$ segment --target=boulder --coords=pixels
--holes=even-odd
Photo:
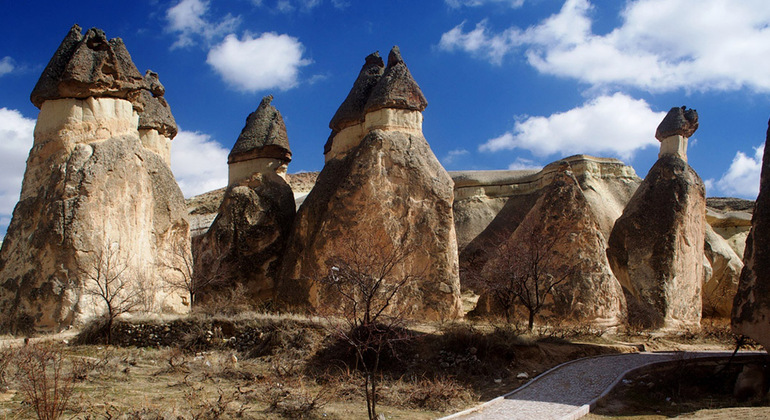
[[[225,191],[215,219],[206,233],[194,239],[195,275],[200,286],[199,303],[210,302],[216,298],[225,299],[235,290],[240,290],[245,298],[253,304],[264,303],[272,299],[280,263],[295,214],[295,205],[293,191],[284,178],[286,167],[291,156],[286,129],[281,115],[271,103],[272,95],[264,98],[256,110],[247,117],[246,123],[230,154],[229,160],[231,182]]]
[[[332,133],[332,148],[313,188],[299,209],[283,261],[277,297],[285,305],[316,309],[326,308],[339,309],[341,302],[328,302],[333,295],[329,286],[319,281],[329,276],[336,261],[367,257],[382,268],[392,256],[407,251],[389,271],[387,282],[393,288],[393,279],[411,277],[410,281],[402,285],[389,310],[412,319],[449,319],[461,316],[456,239],[452,211],[453,192],[451,179],[431,150],[421,131],[422,115],[418,109],[389,108],[404,103],[391,98],[408,98],[408,103],[422,96],[396,49],[389,56],[388,67],[372,92],[381,92],[384,104],[375,104],[368,97],[366,109],[377,109],[365,115],[364,122],[358,124],[359,133],[345,138],[345,148],[337,148],[346,132]],[[350,243],[363,243],[359,249],[349,250]]]
[[[732,315],[732,328],[735,334],[748,336],[760,343],[766,348],[770,348],[770,148],[765,147],[760,178],[760,190],[756,202],[752,218],[752,226],[746,242],[746,247],[744,257],[744,267],[741,273],[738,289],[734,301]],[[770,122],[766,138],[770,139]]]
[[[93,272],[105,268],[105,256],[110,256],[113,269],[119,267],[123,295],[130,298],[133,310],[175,312],[185,312],[186,291],[182,286],[185,261],[190,261],[189,230],[184,199],[167,164],[161,156],[143,146],[139,136],[137,104],[124,98],[138,99],[146,85],[120,40],[107,40],[102,31],[93,28],[83,37],[76,25],[64,40],[41,77],[32,95],[33,103],[41,107],[28,160],[20,197],[0,252],[0,317],[3,331],[60,330],[104,312],[104,303],[87,291],[94,289]]]
[[[625,299],[620,285],[611,270],[606,255],[606,241],[595,213],[577,179],[569,168],[569,161],[563,161],[551,178],[551,183],[544,188],[540,197],[508,238],[503,239],[505,244],[496,248],[482,270],[483,284],[481,302],[493,301],[492,308],[496,307],[493,297],[485,296],[500,286],[491,282],[511,279],[509,271],[531,276],[528,267],[538,266],[540,280],[530,277],[525,281],[532,291],[536,285],[543,291],[553,282],[558,282],[551,293],[542,295],[544,301],[552,299],[554,305],[549,309],[561,319],[567,319],[602,327],[616,326],[625,319]],[[483,308],[479,308],[478,314],[483,313]]]
[[[623,287],[627,302],[629,322],[648,328],[669,328],[698,327],[701,318],[705,221],[705,188],[701,179],[688,164],[676,156],[664,155],[654,165],[631,199],[620,217],[615,223],[610,235],[607,253],[613,272]]]

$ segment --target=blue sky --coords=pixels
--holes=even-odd
[[[1,0],[0,33],[0,235],[4,234],[18,196],[37,111],[28,97],[45,65],[72,24],[102,28],[109,37],[122,37],[140,72],[150,69],[158,72],[181,132],[172,144],[172,168],[186,197],[226,185],[226,156],[244,124],[246,116],[255,109],[264,95],[274,94],[274,104],[284,116],[294,157],[288,172],[320,170],[323,165],[322,149],[329,133],[328,122],[348,92],[367,54],[377,50],[384,56],[396,44],[430,104],[424,114],[424,134],[447,170],[534,168],[576,153],[622,158],[643,177],[657,158],[658,144],[653,135],[665,112],[673,106],[687,105],[698,110],[701,123],[688,148],[689,162],[707,183],[708,195],[756,198],[761,157],[770,106],[770,9],[765,0],[566,0],[384,0],[376,2],[349,0],[138,0],[131,2],[91,1],[68,2],[56,1],[21,2]]]

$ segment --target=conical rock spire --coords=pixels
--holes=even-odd
[[[375,52],[366,57],[365,63],[346,98],[340,106],[331,120],[329,126],[333,131],[338,132],[349,126],[364,122],[365,116],[365,107],[374,87],[376,86],[383,74],[385,69],[384,63],[378,52]]]
[[[365,107],[365,112],[370,112],[385,108],[391,108],[413,110],[422,112],[427,106],[427,100],[423,94],[419,86],[413,78],[401,56],[398,46],[394,46],[390,52],[388,58],[388,63],[384,73],[370,95]]]
[[[291,151],[289,147],[288,137],[285,124],[280,113],[271,103],[273,97],[270,95],[263,98],[257,110],[250,114],[247,118],[245,126],[242,131],[228,157],[228,164],[260,157],[280,159],[286,162],[291,161]]]

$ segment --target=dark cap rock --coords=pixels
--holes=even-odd
[[[64,39],[44,70],[30,96],[31,102],[39,109],[46,100],[67,98],[110,97],[126,99],[135,102],[139,95],[139,90],[144,87],[143,77],[134,64],[121,38],[108,39],[102,30],[95,28],[89,29],[85,35],[81,35],[81,28],[75,24]]]
[[[138,129],[155,129],[162,135],[172,139],[176,136],[178,129],[176,123],[169,106],[163,95],[165,91],[163,86],[160,82],[157,73],[148,70],[145,75],[144,80],[148,89],[142,89],[138,101],[141,104],[142,110],[139,114]]]
[[[271,103],[273,98],[271,94],[263,98],[257,110],[247,117],[246,124],[231,151],[228,157],[228,164],[256,158],[273,158],[282,160],[288,163],[292,159],[285,124],[280,113]]]
[[[374,87],[375,87],[383,74],[385,67],[384,63],[378,52],[375,52],[366,57],[365,62],[354,84],[346,98],[340,106],[331,120],[329,126],[332,130],[340,132],[343,128],[363,122],[365,118],[365,107]]]
[[[686,105],[681,107],[675,107],[671,109],[662,121],[657,128],[655,137],[660,141],[672,136],[679,135],[688,138],[692,136],[699,126],[698,119],[698,115],[696,109],[686,109]]]
[[[413,110],[422,112],[427,106],[427,101],[421,90],[411,74],[402,58],[398,47],[394,46],[390,52],[388,58],[387,68],[369,97],[365,107],[365,112],[370,112],[385,108],[391,108]]]

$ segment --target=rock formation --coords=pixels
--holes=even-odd
[[[148,89],[141,90],[139,99],[142,109],[139,115],[138,129],[142,145],[147,149],[153,151],[162,157],[168,166],[170,166],[170,158],[171,140],[177,135],[177,126],[168,104],[164,97],[165,89],[159,80],[157,73],[148,70],[145,75],[144,80]]]
[[[737,288],[743,264],[741,259],[730,246],[728,242],[714,231],[707,223],[705,227],[704,250],[704,274],[702,295],[703,309],[703,316],[729,318],[731,313],[733,301]]]
[[[387,69],[378,77],[380,62],[375,55],[369,56],[353,88],[332,122],[332,136],[326,148],[326,163],[315,185],[298,212],[282,266],[278,297],[285,304],[317,308],[331,296],[328,289],[320,285],[318,280],[328,276],[334,259],[357,257],[343,254],[347,244],[367,238],[376,239],[355,252],[370,256],[384,264],[387,257],[400,250],[409,251],[393,271],[393,276],[414,275],[415,279],[404,286],[391,309],[411,318],[428,319],[449,319],[461,316],[456,237],[452,213],[453,190],[451,178],[439,163],[422,134],[422,114],[427,102],[405,65],[397,47],[389,53]],[[360,104],[364,104],[362,117]]]
[[[707,198],[707,208],[706,219],[709,225],[722,237],[726,239],[731,248],[740,256],[744,255],[746,242],[751,225],[752,212],[754,207],[754,201],[731,198]]]
[[[487,250],[496,248],[501,238],[508,238],[515,230],[559,172],[559,167],[565,162],[569,165],[583,192],[587,207],[585,211],[591,213],[599,225],[601,233],[606,241],[614,224],[641,181],[631,167],[616,159],[600,158],[583,155],[576,155],[548,165],[540,171],[463,171],[450,173],[455,181],[455,201],[453,207],[459,247],[461,266],[472,270],[483,266]]]
[[[228,292],[241,287],[247,299],[254,303],[269,301],[274,293],[274,285],[280,262],[295,213],[294,195],[284,178],[291,156],[285,124],[278,110],[271,105],[272,95],[263,99],[256,111],[249,115],[245,125],[228,158],[230,181],[218,211],[218,215],[206,233],[195,240],[195,276],[202,288],[200,292],[203,303],[217,295],[227,297]]]
[[[659,158],[665,155],[669,155],[677,157],[686,162],[687,158],[686,152],[687,148],[687,141],[698,128],[698,116],[696,111],[692,109],[688,110],[685,106],[678,108],[674,106],[667,114],[657,128],[655,136],[661,143]]]
[[[683,159],[681,152],[671,153],[663,142],[661,148],[661,155],[633,196],[611,231],[607,252],[613,272],[623,287],[627,302],[629,322],[649,328],[677,328],[698,326],[701,318],[705,222],[705,188],[701,179]],[[658,129],[659,137],[684,139],[682,145],[694,130],[692,121],[697,121],[696,112],[674,107],[665,118]],[[681,115],[689,116],[682,123]]]
[[[127,283],[124,292],[140,303],[136,308],[144,310],[184,311],[185,291],[173,286],[183,273],[183,260],[190,260],[189,235],[184,198],[163,156],[143,146],[139,132],[139,112],[150,109],[141,98],[144,91],[159,93],[139,73],[120,39],[108,40],[102,30],[90,29],[84,36],[76,24],[63,41],[46,68],[31,95],[31,100],[40,110],[19,200],[0,253],[0,313],[3,330],[19,331],[32,329],[58,330],[103,312],[98,299],[88,293],[96,270],[104,269],[105,255],[113,257],[113,270],[120,266],[121,280]],[[169,126],[165,133],[172,137],[177,128]]]
[[[565,279],[554,287],[551,298],[554,304],[551,310],[561,317],[585,323],[605,327],[618,325],[625,319],[625,299],[620,285],[610,269],[606,254],[606,241],[593,208],[572,172],[568,161],[561,161],[551,177],[551,183],[544,188],[540,197],[511,235],[504,240],[506,244],[495,249],[515,253],[515,265],[528,267],[537,261],[544,281],[537,285],[542,289],[552,278]],[[506,275],[500,271],[520,269],[499,263],[512,257],[495,251],[482,270],[485,286],[496,287],[489,283],[495,279],[488,275]],[[481,302],[490,302],[495,300],[487,296],[488,290],[482,290]],[[486,308],[479,308],[478,314],[484,313]]]
[[[744,257],[744,267],[741,274],[738,290],[735,296],[732,315],[732,327],[735,334],[748,336],[760,343],[766,348],[770,348],[770,148],[765,147],[760,179],[760,190],[756,202],[752,218],[752,227],[747,239]],[[766,139],[770,140],[770,121]]]

